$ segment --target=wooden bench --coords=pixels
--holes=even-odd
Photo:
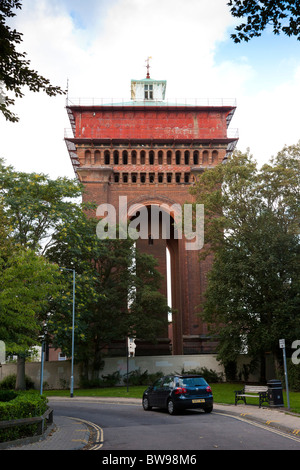
[[[262,403],[266,402],[269,403],[268,388],[267,386],[245,385],[243,389],[238,391],[235,391],[235,406],[239,400],[243,400],[246,405],[246,397],[258,397],[259,399],[259,407],[261,407]]]

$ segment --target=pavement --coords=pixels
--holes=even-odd
[[[84,420],[70,417],[56,416],[54,411],[53,425],[49,427],[47,431],[42,438],[34,442],[30,440],[19,442],[19,441],[0,448],[3,450],[98,450],[102,448],[103,442],[103,436],[101,428],[93,423]],[[218,404],[214,403],[214,412],[221,413],[239,420],[248,421],[284,432],[292,434],[300,442],[300,415],[294,414],[290,412],[285,408],[267,407],[259,407],[255,405],[248,405],[240,404],[236,405]],[[141,405],[141,399],[120,398],[88,397],[51,397],[50,402],[54,405],[56,400],[76,401],[80,402],[84,401],[104,403],[129,404]]]

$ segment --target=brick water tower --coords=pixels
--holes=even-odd
[[[206,325],[202,322],[198,315],[206,284],[206,275],[210,267],[210,261],[199,262],[197,249],[187,249],[187,241],[184,233],[179,236],[174,226],[175,214],[169,208],[178,208],[193,200],[189,190],[200,173],[226,160],[237,142],[236,132],[230,137],[228,127],[236,108],[234,100],[196,100],[190,101],[166,100],[166,81],[151,79],[148,68],[147,78],[139,80],[131,80],[131,101],[117,102],[101,100],[67,99],[67,110],[72,128],[66,132],[65,139],[76,175],[85,186],[84,198],[98,206],[107,203],[115,207],[118,215],[120,200],[127,200],[128,218],[133,217],[130,207],[152,209],[157,207],[159,214],[159,238],[150,215],[147,236],[137,240],[137,247],[157,258],[160,272],[165,276],[160,290],[165,294],[170,293],[171,305],[174,310],[171,327],[165,329],[155,345],[142,344],[137,347],[136,354],[196,354],[214,351],[214,344],[210,342]],[[169,236],[163,236],[166,213],[171,221]]]

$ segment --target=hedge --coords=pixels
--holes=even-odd
[[[12,400],[6,401],[0,401],[0,421],[8,421],[25,418],[38,417],[43,415],[48,408],[47,404],[48,400],[46,396],[40,395],[37,391],[31,390],[30,391],[20,392],[15,392],[11,394]],[[32,424],[30,425],[25,425],[4,429],[0,429],[0,442],[4,442],[34,435],[37,429],[37,424]],[[7,400],[7,394],[5,398]],[[0,399],[1,400],[1,394]]]

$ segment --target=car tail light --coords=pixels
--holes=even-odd
[[[175,389],[175,394],[178,395],[185,394],[187,390],[186,389],[182,387],[179,387]]]
[[[210,386],[207,386],[206,389],[207,392],[210,393],[212,392],[212,390]]]

